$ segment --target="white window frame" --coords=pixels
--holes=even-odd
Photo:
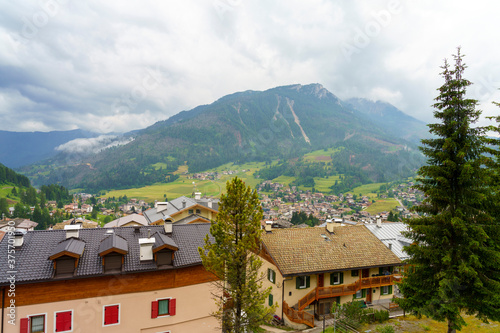
[[[362,295],[362,289],[361,289],[357,291],[356,291],[355,295],[355,299],[359,299],[363,298]],[[359,292],[359,296],[358,298],[358,294]]]
[[[384,286],[380,287],[381,296],[382,295],[389,295],[389,286]]]
[[[67,309],[69,310],[65,310],[54,312],[54,333],[56,333],[56,316],[58,313],[71,312],[71,330],[65,331],[60,331],[63,332],[73,332],[74,326],[74,310],[72,309]],[[58,331],[57,333],[59,333]]]
[[[303,280],[303,284],[299,285],[299,289],[306,289],[307,287],[307,277],[305,276],[300,276],[297,278],[302,278]]]
[[[29,324],[28,327],[29,333],[31,333],[31,318],[34,317],[41,316],[43,315],[45,317],[44,322],[44,332],[47,332],[47,322],[48,316],[47,318],[47,313],[40,313],[38,314],[28,315],[29,320]]]
[[[116,304],[111,304],[103,305],[102,316],[102,327],[106,327],[115,326],[121,324],[121,303],[114,303]],[[114,324],[109,324],[105,325],[104,323],[105,319],[105,308],[111,306],[116,306],[114,305],[118,305],[118,322]]]
[[[335,272],[330,274],[333,274],[333,285],[340,285],[340,272]]]
[[[172,316],[170,314],[170,300],[174,298],[172,297],[164,297],[160,298],[157,298],[156,301],[167,300],[168,298],[169,302],[169,312],[168,314],[160,315],[159,312],[159,302],[158,305],[158,318],[160,317],[164,318],[162,317],[168,317]]]

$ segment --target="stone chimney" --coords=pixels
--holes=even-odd
[[[79,238],[79,231],[81,227],[81,224],[73,224],[71,225],[66,225],[64,226],[64,230],[66,230],[66,237],[67,239],[72,237],[77,238]]]
[[[266,221],[265,228],[266,233],[268,233],[272,232],[272,229],[273,221]]]
[[[172,234],[173,225],[172,221],[164,221],[164,230],[166,234]]]
[[[326,222],[326,230],[330,233],[334,233],[334,230],[335,224],[331,219],[327,219]]]
[[[19,230],[15,230],[14,233],[14,242],[13,246],[17,248],[22,246],[24,241],[24,232]]]

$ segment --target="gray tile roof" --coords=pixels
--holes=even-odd
[[[85,242],[79,239],[72,237],[62,241],[56,245],[49,257],[65,252],[67,252],[80,256],[82,255],[84,250],[85,244]]]
[[[102,240],[100,245],[99,248],[99,254],[114,248],[117,249],[121,250],[125,252],[128,252],[128,242],[123,238],[117,235],[113,231],[113,233],[109,235]]]
[[[211,201],[212,205],[211,209],[218,211],[218,199],[197,199],[189,198],[185,196],[180,197],[166,203],[166,207],[162,207],[162,210],[158,207],[152,208],[143,212],[143,215],[146,219],[149,224],[153,223],[166,217],[169,217],[174,214],[184,209],[188,209],[198,204],[209,208],[208,202]]]
[[[164,245],[168,245],[173,247],[178,248],[178,247],[174,240],[167,236],[167,235],[157,232],[152,236],[155,238],[155,243],[153,247],[153,250]]]
[[[392,252],[396,255],[402,260],[409,258],[408,254],[403,250],[403,247],[411,244],[412,241],[402,236],[401,232],[408,230],[405,224],[400,222],[391,223],[382,223],[380,228],[375,224],[365,224],[366,227],[378,238],[388,247],[390,243]]]
[[[24,242],[22,246],[15,249],[15,267],[9,267],[6,255],[0,255],[0,285],[7,285],[9,276],[8,271],[16,270],[16,283],[25,283],[39,281],[51,281],[54,274],[53,262],[48,257],[65,244],[66,230],[44,230],[42,231],[29,231],[24,236]],[[209,232],[210,224],[206,223],[198,224],[174,225],[171,239],[177,245],[178,249],[175,253],[173,268],[197,265],[201,264],[201,259],[198,252],[198,247],[203,246],[205,237]],[[115,234],[128,242],[128,253],[124,257],[123,274],[147,271],[159,270],[153,261],[140,261],[140,251],[139,238],[147,238],[149,228],[152,234],[157,233],[164,234],[163,226],[149,226],[136,228],[130,227],[124,227],[112,228]],[[74,277],[86,277],[103,275],[102,259],[99,255],[99,249],[103,240],[109,236],[106,228],[97,228],[93,229],[80,229],[79,234],[79,240],[85,243],[84,250],[79,260]],[[0,253],[8,253],[8,237],[4,237],[0,244]]]

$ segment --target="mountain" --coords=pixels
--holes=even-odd
[[[415,169],[420,162],[411,143],[391,133],[383,121],[380,125],[351,104],[342,101],[319,84],[282,86],[264,91],[244,91],[225,96],[211,104],[197,107],[192,110],[183,112],[135,133],[132,141],[124,145],[108,149],[79,161],[59,156],[48,161],[45,165],[23,170],[36,184],[59,183],[70,188],[83,188],[89,191],[110,188],[123,188],[144,185],[172,178],[179,165],[187,163],[190,172],[198,172],[230,162],[267,161],[276,159],[285,160],[297,158],[310,151],[332,147],[342,148],[339,158],[343,164],[337,168],[357,168],[374,180],[387,180]]]
[[[397,137],[419,144],[421,139],[429,136],[429,132],[425,123],[410,116],[404,113],[392,105],[386,102],[380,101],[375,102],[371,100],[360,98],[352,98],[345,101],[348,104],[379,126],[384,127],[388,133]]]
[[[89,138],[98,136],[98,134],[77,129],[78,130],[43,132],[20,132],[0,131],[0,142],[3,142],[0,146],[0,162],[6,166],[12,168],[16,168],[41,161],[54,156],[59,153],[55,148],[74,139],[81,138]]]

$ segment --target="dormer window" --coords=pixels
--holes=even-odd
[[[128,245],[127,241],[123,238],[119,236],[114,233],[111,233],[101,241],[99,248],[99,254],[102,258],[102,262],[104,273],[116,273],[121,272],[124,262],[124,257],[128,252]]]
[[[153,234],[155,241],[153,248],[154,259],[158,267],[165,266],[173,266],[175,251],[178,251],[178,247],[173,239],[164,234],[158,233]]]
[[[53,262],[55,273],[54,277],[69,277],[73,276],[75,271],[78,266],[78,262],[82,255],[85,247],[85,242],[79,239],[71,237],[59,243],[53,251],[49,259],[54,261]]]

